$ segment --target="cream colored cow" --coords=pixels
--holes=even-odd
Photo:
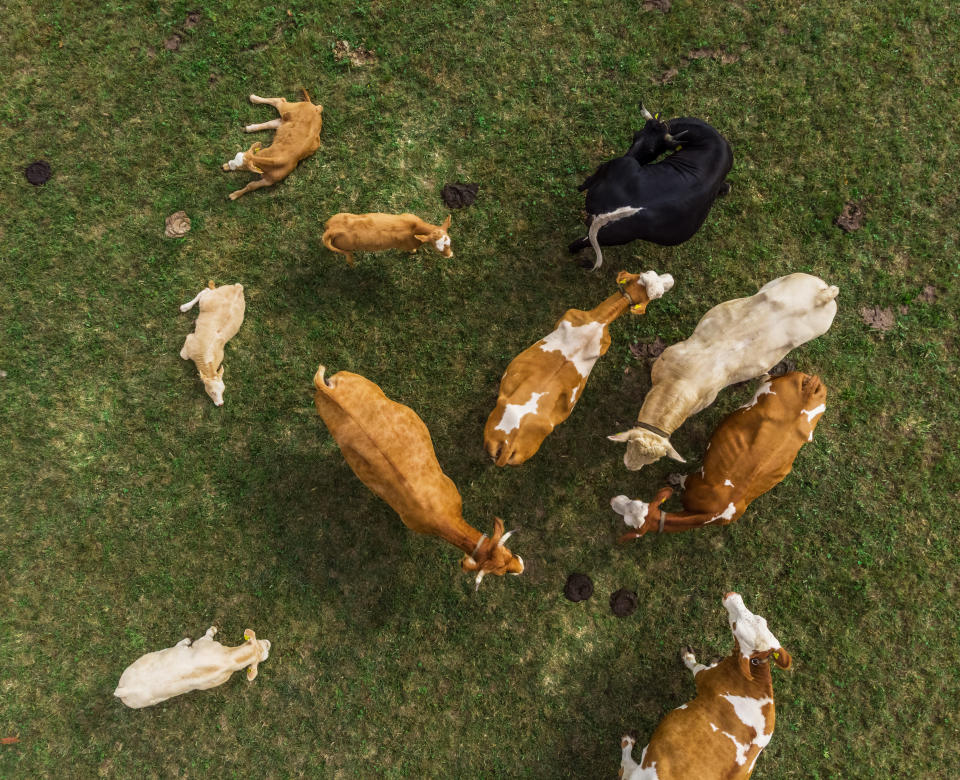
[[[628,469],[637,470],[666,455],[678,461],[685,462],[670,443],[669,436],[688,418],[711,404],[721,389],[729,385],[763,375],[794,348],[823,334],[829,329],[837,310],[835,299],[840,290],[817,277],[803,273],[795,273],[770,281],[753,296],[724,302],[710,309],[699,322],[691,337],[666,349],[653,365],[651,372],[652,385],[638,415],[638,425],[628,431],[609,436],[610,440],[628,443],[624,461]]]
[[[172,647],[146,654],[140,657],[123,672],[114,695],[130,708],[146,707],[193,690],[203,690],[218,686],[227,681],[234,672],[246,668],[248,682],[257,676],[259,663],[268,659],[271,644],[269,640],[257,640],[253,630],[247,629],[244,633],[245,644],[234,647],[226,647],[212,639],[218,630],[211,626],[204,636],[192,643],[189,638],[185,638]]]
[[[225,343],[236,334],[243,322],[245,307],[242,285],[236,284],[217,287],[210,280],[208,288],[204,289],[191,301],[180,306],[180,311],[185,312],[199,302],[200,313],[196,322],[195,331],[187,336],[180,353],[181,358],[193,360],[207,393],[217,406],[223,405],[223,360]]]

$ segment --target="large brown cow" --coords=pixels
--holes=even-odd
[[[477,587],[485,574],[521,574],[524,568],[523,560],[504,546],[511,532],[504,533],[503,521],[495,517],[493,535],[488,537],[469,525],[462,516],[462,500],[456,486],[439,466],[428,428],[413,410],[389,399],[376,384],[359,375],[342,371],[325,380],[325,367],[321,365],[314,378],[316,407],[353,471],[366,486],[395,510],[405,525],[417,532],[441,537],[463,551],[462,569],[476,573]]]
[[[735,644],[732,653],[720,662],[708,667],[698,663],[692,651],[686,648],[681,652],[681,659],[694,676],[697,697],[666,715],[656,728],[638,763],[631,756],[635,740],[629,736],[623,736],[620,776],[624,780],[745,780],[750,777],[759,754],[769,742],[774,731],[775,715],[770,659],[781,669],[790,669],[792,658],[767,627],[766,620],[748,611],[740,594],[728,593],[723,598]]]
[[[593,366],[598,358],[607,352],[611,342],[608,328],[610,323],[628,310],[635,314],[643,314],[648,303],[671,289],[674,283],[672,276],[649,271],[638,275],[621,271],[617,278],[618,291],[590,311],[569,309],[557,323],[554,331],[515,357],[508,366],[502,378],[497,405],[487,420],[484,430],[484,447],[497,466],[520,465],[535,454],[545,439],[557,425],[567,419],[583,392]]]
[[[812,439],[814,430],[826,408],[826,388],[818,377],[798,372],[791,372],[775,379],[763,381],[751,401],[725,418],[712,435],[699,473],[683,478],[683,512],[667,514],[660,506],[673,494],[670,487],[663,488],[649,504],[620,495],[611,500],[612,509],[624,516],[625,523],[637,529],[622,536],[621,541],[639,537],[650,531],[674,533],[710,524],[727,525],[738,519],[752,501],[778,484],[789,474],[801,447]]]

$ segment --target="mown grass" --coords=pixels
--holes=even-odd
[[[631,728],[646,738],[664,712],[693,695],[676,650],[688,641],[706,656],[730,649],[719,596],[737,588],[795,656],[795,670],[775,676],[779,726],[756,771],[769,778],[952,777],[957,770],[958,630],[957,181],[960,153],[954,121],[960,25],[949,3],[675,3],[667,15],[619,2],[437,2],[426,8],[362,0],[349,4],[14,3],[0,20],[5,62],[0,110],[0,279],[0,409],[3,428],[0,546],[0,735],[21,738],[0,748],[2,777],[249,775],[347,777],[613,777],[620,733]],[[815,272],[842,288],[833,329],[791,356],[829,385],[828,412],[789,478],[734,526],[614,546],[619,521],[606,502],[619,492],[648,499],[675,467],[667,462],[630,474],[605,436],[632,421],[649,385],[648,370],[627,351],[632,340],[684,339],[708,307],[791,271]],[[475,595],[452,547],[411,534],[352,474],[312,408],[310,380],[319,363],[364,374],[420,414],[431,430],[441,464],[461,489],[468,520],[488,531],[494,514],[523,529],[512,546],[529,564],[523,577],[486,582]],[[601,160],[622,150],[638,123],[638,99],[657,110],[711,120],[734,146],[733,189],[693,240],[673,250],[641,245],[608,249],[602,272],[587,275],[564,252],[581,230],[576,184]],[[496,471],[480,448],[502,368],[570,307],[590,308],[610,292],[618,269],[670,271],[678,284],[643,317],[621,320],[576,412],[520,470]],[[275,645],[254,684],[240,680],[137,712],[111,697],[121,670],[139,655],[214,625],[234,644],[248,625]],[[365,254],[353,270],[319,244],[322,221],[335,211],[408,210],[442,220],[441,185],[454,179],[481,183],[477,205],[453,214],[454,259]],[[241,125],[272,118],[272,109],[247,103],[247,94],[295,96],[302,85],[325,107],[322,148],[278,187],[226,202],[248,177],[218,167],[251,142]],[[226,404],[215,409],[178,351],[193,319],[176,310],[210,279],[245,284],[247,320],[226,351]],[[677,449],[695,459],[715,425],[753,390],[731,389],[676,434]],[[376,51],[379,63],[362,69],[335,62],[330,49],[340,38]],[[573,606],[560,593],[570,571],[589,572],[597,587],[593,600]],[[883,335],[868,329],[857,313],[862,306],[909,307]],[[845,235],[831,224],[847,199],[865,200],[864,229]],[[623,621],[609,614],[608,594],[623,586],[639,592],[641,609]],[[185,208],[194,224],[184,240],[163,239],[163,217]],[[51,161],[55,178],[34,189],[21,169],[39,157]],[[736,62],[686,57],[695,48],[724,49]],[[939,290],[934,302],[914,300],[927,283]],[[184,36],[178,52],[162,48],[174,31]],[[196,28],[183,29],[189,10],[203,15]],[[680,72],[665,85],[653,82],[672,66]]]

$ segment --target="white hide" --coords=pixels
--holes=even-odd
[[[647,296],[651,301],[659,298],[674,287],[674,278],[669,274],[665,274],[661,275],[654,271],[650,270],[640,274],[640,281],[644,285]]]
[[[807,415],[807,419],[808,423],[813,424],[813,418],[825,412],[826,408],[825,404],[820,404],[820,405],[810,410],[801,410],[801,414]]]
[[[734,593],[727,595],[723,600],[723,605],[728,613],[728,619],[733,633],[739,644],[741,655],[747,658],[758,652],[781,649],[781,645],[775,636],[769,631],[766,620],[762,617],[754,614],[745,607],[742,597],[738,594]]]
[[[439,239],[434,242],[437,251],[441,252],[445,249],[451,245],[451,240],[448,235],[444,235]]]
[[[761,395],[769,394],[773,395],[777,394],[769,388],[771,388],[772,380],[769,380],[762,383],[761,384],[756,391],[751,401],[738,408],[743,409],[749,409],[756,405]]]
[[[715,521],[721,519],[727,520],[732,518],[736,511],[735,505],[731,502],[722,513],[712,517],[706,522],[710,523]]]
[[[770,742],[772,735],[764,733],[766,729],[766,718],[761,710],[764,706],[773,702],[771,698],[758,699],[727,694],[721,694],[733,707],[737,717],[744,725],[754,730],[755,736],[748,744],[741,743],[732,735],[719,729],[712,723],[710,724],[714,731],[719,731],[733,742],[737,753],[736,761],[739,766],[746,764],[748,753],[752,747],[759,747],[758,755]]]
[[[623,516],[625,524],[631,527],[639,529],[643,527],[647,513],[649,508],[649,504],[638,500],[632,500],[625,495],[620,495],[611,499],[610,503],[613,510]]]
[[[242,151],[237,153],[237,155],[227,163],[228,166],[231,171],[237,170],[239,168],[243,165],[245,152]]]
[[[248,680],[256,675],[256,665],[268,658],[271,643],[267,640],[257,640],[252,636],[245,644],[235,647],[226,647],[212,639],[217,630],[212,626],[204,636],[192,643],[187,637],[172,647],[146,654],[140,657],[123,672],[114,695],[130,708],[138,708],[151,706],[172,697],[194,690],[210,689],[226,682],[234,672],[247,667],[253,667],[248,673]]]
[[[604,323],[592,322],[577,327],[564,319],[557,329],[544,338],[539,347],[545,352],[558,351],[569,361],[573,363],[578,372],[584,379],[588,377],[595,363],[601,354],[601,345],[604,332]]]
[[[528,414],[537,412],[538,402],[547,393],[542,393],[532,392],[529,400],[523,404],[507,404],[504,409],[503,415],[501,420],[495,428],[508,434],[517,429],[522,418]]]
[[[726,486],[734,487],[734,483],[728,479],[725,479],[723,484]]]

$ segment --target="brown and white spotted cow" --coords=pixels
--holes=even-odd
[[[656,728],[638,763],[631,758],[635,740],[627,735],[621,738],[622,754],[620,776],[624,780],[744,780],[750,777],[759,754],[769,742],[774,731],[775,713],[770,660],[783,669],[790,669],[792,658],[769,630],[765,619],[751,613],[738,593],[727,593],[723,599],[736,645],[731,655],[709,667],[699,664],[689,647],[681,651],[681,659],[694,676],[697,697],[666,715]]]
[[[752,501],[778,484],[789,474],[801,447],[812,439],[814,430],[826,408],[826,388],[819,378],[799,372],[790,372],[778,378],[763,380],[751,401],[725,418],[712,435],[699,473],[683,478],[683,512],[669,514],[660,508],[673,492],[669,487],[663,488],[650,504],[621,495],[611,499],[611,507],[624,517],[625,523],[638,530],[624,534],[620,540],[624,541],[642,536],[649,531],[675,533],[710,524],[727,525],[739,518]]]
[[[524,569],[523,560],[504,545],[512,532],[504,533],[504,523],[496,517],[492,537],[480,532],[465,521],[462,514],[462,500],[455,484],[440,468],[427,427],[413,410],[388,398],[376,384],[359,375],[342,370],[325,380],[325,367],[321,365],[314,378],[316,407],[354,473],[373,492],[393,508],[406,526],[418,533],[439,536],[467,553],[460,563],[464,571],[475,572],[477,588],[485,575],[521,574]]]
[[[628,310],[635,314],[643,314],[648,303],[671,289],[674,283],[672,276],[649,271],[638,275],[621,271],[617,278],[618,291],[590,311],[569,309],[557,323],[554,331],[515,357],[508,366],[502,378],[497,405],[488,418],[484,430],[484,447],[497,466],[520,465],[535,454],[551,431],[569,416],[581,396],[596,360],[608,351],[611,341],[608,329],[610,323]]]

